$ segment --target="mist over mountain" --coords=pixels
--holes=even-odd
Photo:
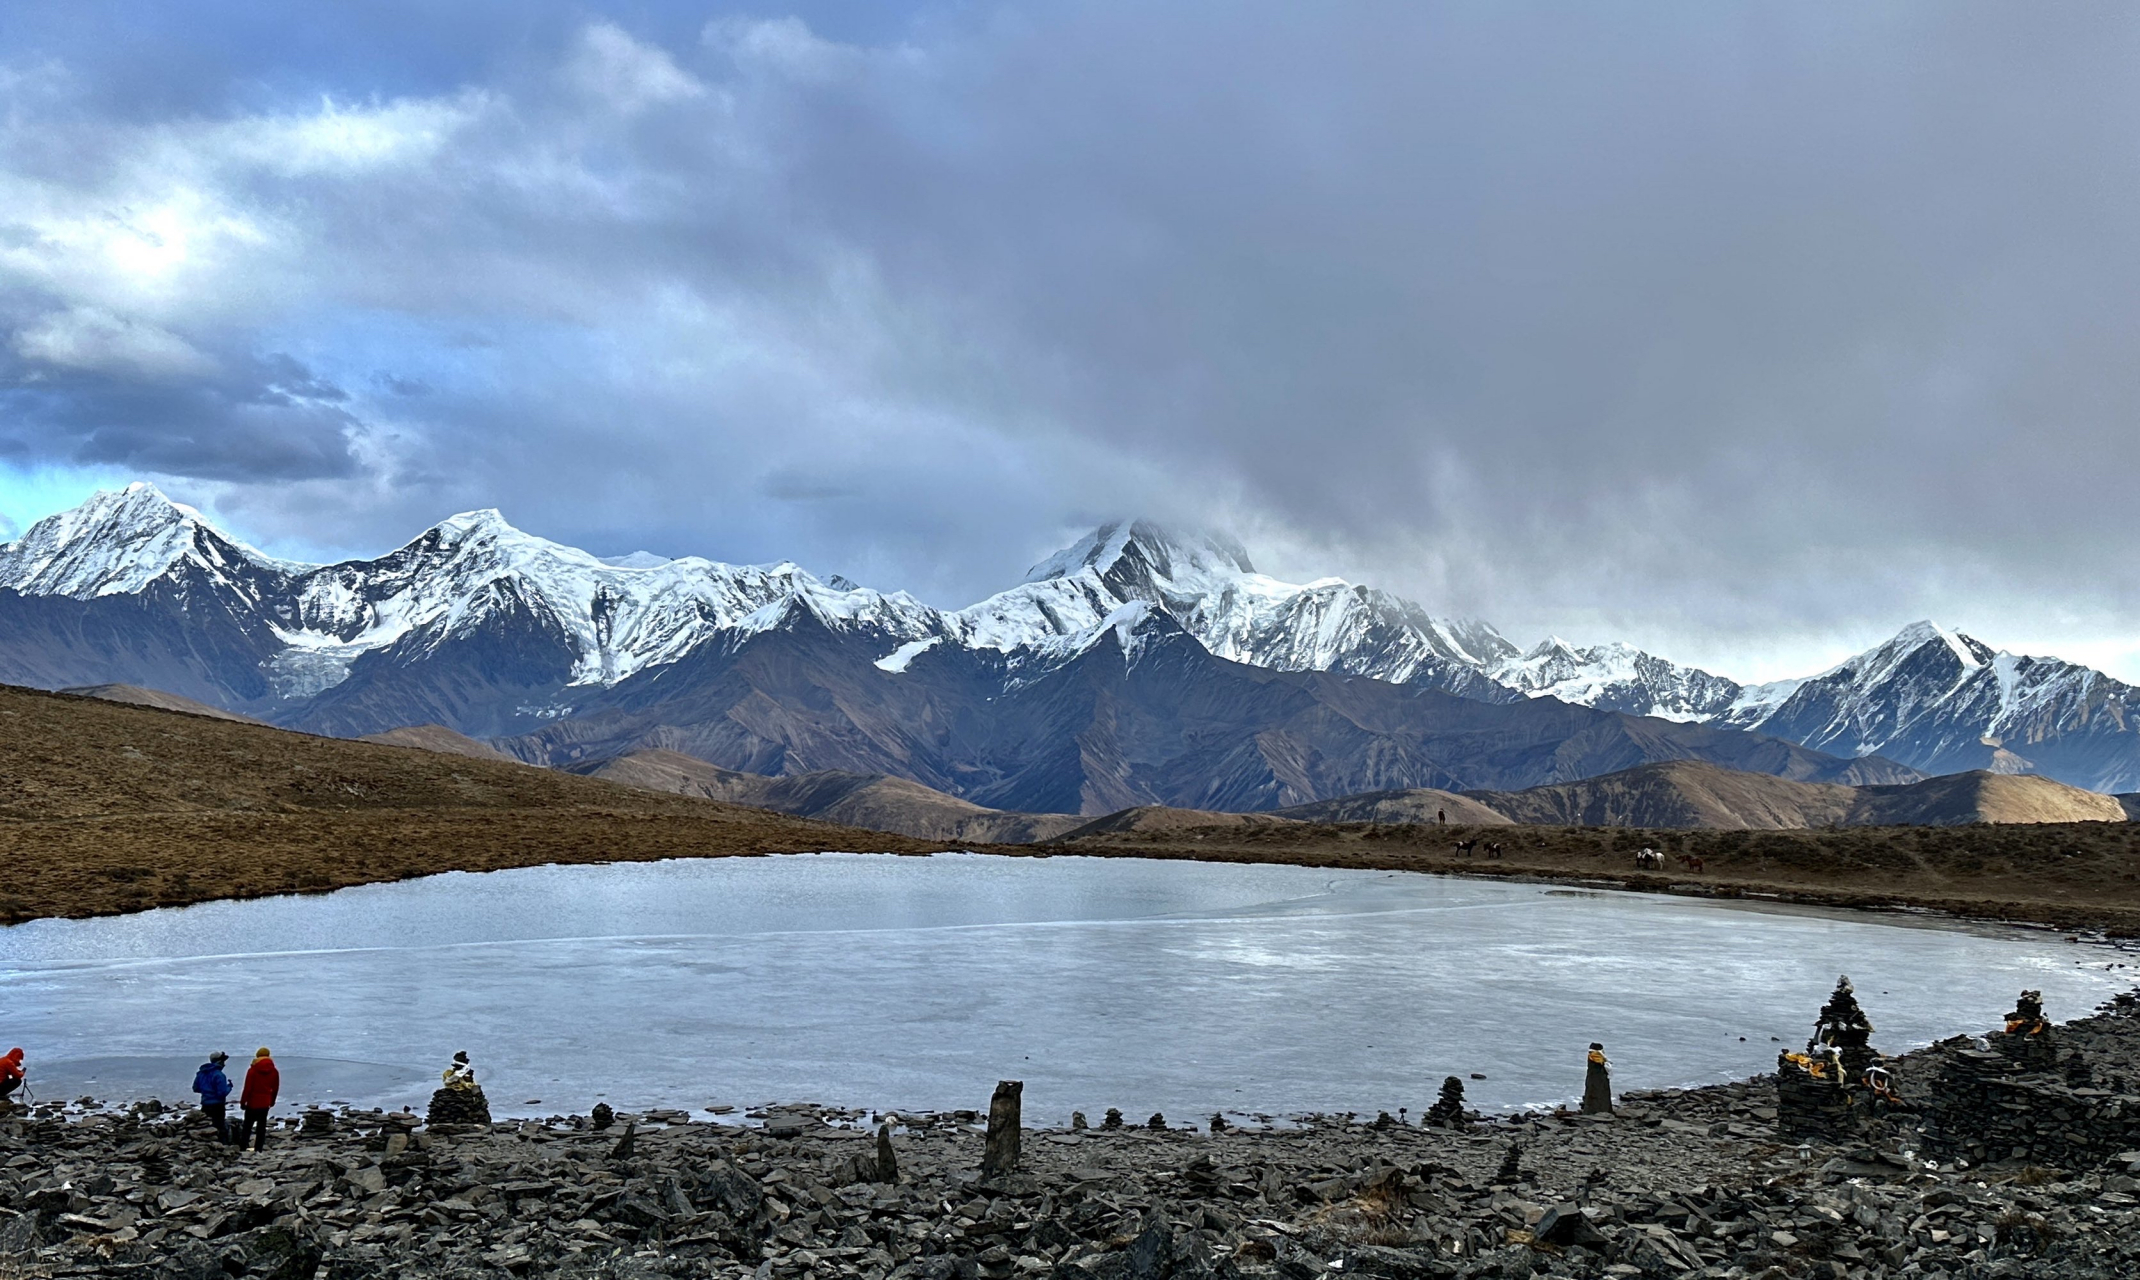
[[[1269,809],[1388,789],[1519,790],[1665,761],[1694,760],[1800,780],[1867,786],[1968,769],[2040,774],[2099,791],[2140,790],[2140,692],[2073,663],[2011,655],[1924,623],[1871,652],[1806,680],[1749,687],[1617,644],[1582,649],[1554,640],[1522,652],[1485,621],[1442,616],[1413,601],[1333,578],[1295,585],[1263,575],[1234,540],[1137,521],[1107,524],[1033,568],[1024,581],[965,608],[946,610],[787,564],[731,565],[694,557],[599,557],[519,531],[493,510],[455,515],[380,558],[310,566],[262,555],[140,483],[40,521],[0,553],[0,680],[49,688],[112,684],[153,688],[279,725],[350,737],[435,725],[538,764],[573,766],[647,750],[677,751],[728,770],[777,775],[829,770],[905,778],[996,810],[1097,813],[1146,804],[1225,810]]]

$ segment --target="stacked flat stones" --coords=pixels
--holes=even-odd
[[[1860,1086],[1865,1071],[1881,1058],[1868,1044],[1875,1027],[1856,1000],[1851,980],[1843,974],[1818,1016],[1804,1055],[1778,1054],[1778,1130],[1787,1137],[1843,1141],[1864,1130],[1873,1105]]]
[[[2028,991],[2007,1016],[2007,1030],[1987,1036],[1991,1049],[1960,1048],[1950,1054],[1924,1107],[1923,1134],[1927,1152],[1979,1164],[2010,1161],[2057,1167],[2088,1167],[2140,1146],[2140,1097],[2096,1086],[2084,1057],[2077,1050],[2062,1056],[2058,1036],[2044,1017],[2039,992]]]

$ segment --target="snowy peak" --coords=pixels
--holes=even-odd
[[[1107,523],[1033,568],[1024,584],[949,616],[965,644],[996,649],[1076,650],[1113,625],[1107,620],[1122,606],[1138,602],[1154,607],[1217,656],[1249,664],[1289,670],[1331,670],[1401,683],[1417,681],[1499,697],[1507,694],[1480,674],[1485,664],[1516,652],[1491,626],[1477,620],[1437,617],[1415,602],[1330,577],[1300,586],[1258,573],[1239,542],[1218,533],[1177,531],[1148,520]]]
[[[226,583],[251,571],[285,572],[303,567],[281,563],[220,535],[196,509],[172,501],[151,484],[136,482],[118,491],[100,491],[79,506],[38,521],[17,541],[0,548],[0,585],[28,595],[53,595],[87,599],[102,595],[138,593],[183,565],[194,565]]]
[[[1244,548],[1230,537],[1215,533],[1172,530],[1149,520],[1108,522],[1029,570],[1027,583],[1067,577],[1087,569],[1104,577],[1122,575],[1163,581],[1204,579],[1256,573]]]
[[[1904,659],[1930,648],[1944,657],[1949,657],[1965,671],[1973,670],[1992,661],[1996,652],[1980,642],[1950,630],[1929,619],[1906,626],[1891,640],[1856,659],[1872,668],[1892,659]]]
[[[1490,666],[1487,671],[1497,682],[1531,697],[1551,697],[1567,702],[1627,713],[1681,721],[1707,720],[1730,708],[1742,692],[1735,682],[1692,667],[1681,666],[1620,642],[1580,648],[1558,637],[1549,637],[1528,651]]]

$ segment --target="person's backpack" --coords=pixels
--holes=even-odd
[[[205,1065],[198,1070],[191,1090],[203,1096],[204,1101],[211,1100],[207,1097],[215,1090],[212,1078],[213,1067]]]

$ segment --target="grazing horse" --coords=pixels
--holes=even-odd
[[[1678,854],[1674,857],[1682,867],[1690,871],[1698,873],[1705,871],[1705,864],[1704,859],[1697,855]]]
[[[1503,846],[1501,842],[1493,842],[1487,846],[1486,853],[1489,858],[1496,859],[1501,859],[1503,852]]]
[[[1453,846],[1458,856],[1463,857],[1470,857],[1473,850],[1479,842],[1476,837],[1470,840],[1457,842]]]
[[[1651,869],[1664,870],[1664,855],[1655,849],[1645,847],[1635,854],[1635,865],[1638,870],[1644,870]]]

